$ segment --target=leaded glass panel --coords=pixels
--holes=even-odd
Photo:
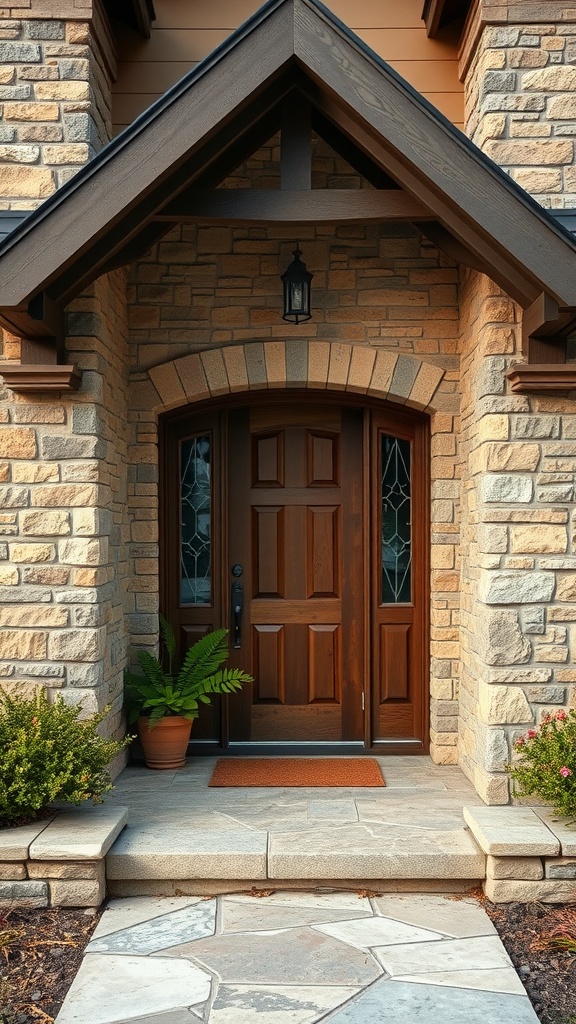
[[[181,516],[180,599],[182,605],[210,605],[212,600],[211,559],[211,520],[212,516],[211,487],[211,439],[209,435],[200,435],[181,442]]]
[[[382,584],[382,604],[406,603],[411,601],[411,579],[412,549],[411,526],[411,446],[410,441],[381,434],[381,536]]]

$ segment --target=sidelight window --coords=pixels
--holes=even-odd
[[[382,604],[410,603],[412,595],[412,577],[411,454],[411,441],[381,434],[381,548],[382,570]]]
[[[203,434],[182,441],[180,455],[181,477],[181,546],[180,569],[180,605],[210,605],[212,601],[212,547],[211,543],[212,523],[211,435]]]

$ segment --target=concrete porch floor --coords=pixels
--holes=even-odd
[[[434,765],[428,757],[388,757],[379,759],[387,784],[383,789],[324,788],[280,789],[242,788],[212,789],[208,787],[216,758],[194,758],[182,770],[157,772],[137,767],[126,768],[118,778],[110,802],[129,807],[128,826],[107,855],[108,893],[118,896],[187,894],[235,889],[235,883],[283,882],[291,885],[333,883],[367,886],[373,880],[379,888],[451,891],[467,888],[485,877],[485,857],[464,822],[463,806],[484,805],[458,767]]]

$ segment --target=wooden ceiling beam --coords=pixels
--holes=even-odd
[[[404,221],[423,220],[434,216],[420,202],[401,190],[343,189],[309,190],[267,189],[218,189],[214,190],[192,190],[171,201],[155,215],[155,219],[182,223],[222,219],[228,223],[307,223]]]

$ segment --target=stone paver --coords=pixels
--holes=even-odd
[[[41,861],[66,861],[95,860],[103,858],[124,827],[128,817],[128,808],[124,806],[105,805],[97,808],[90,804],[81,808],[62,811],[30,844],[29,859]]]
[[[215,930],[216,900],[211,900],[178,910],[174,910],[165,915],[135,924],[109,935],[93,939],[88,948],[88,952],[101,953],[107,952],[145,955],[161,950],[178,942],[185,942],[213,935]]]
[[[556,855],[560,853],[560,842],[531,807],[482,807],[464,807],[464,818],[479,845],[485,853],[495,856],[533,856]]]
[[[113,901],[107,909],[55,1024],[194,1024],[195,1019],[210,1024],[364,1024],[368,1021],[406,1024],[539,1024],[500,940],[480,905],[470,898],[456,901],[439,895],[396,895],[360,898],[353,893],[279,892],[260,898],[237,894],[206,900],[144,897]]]
[[[6,828],[0,829],[0,862],[13,861],[25,861],[28,857],[28,852],[31,845],[50,823],[51,818],[45,820],[26,825],[13,828]]]

